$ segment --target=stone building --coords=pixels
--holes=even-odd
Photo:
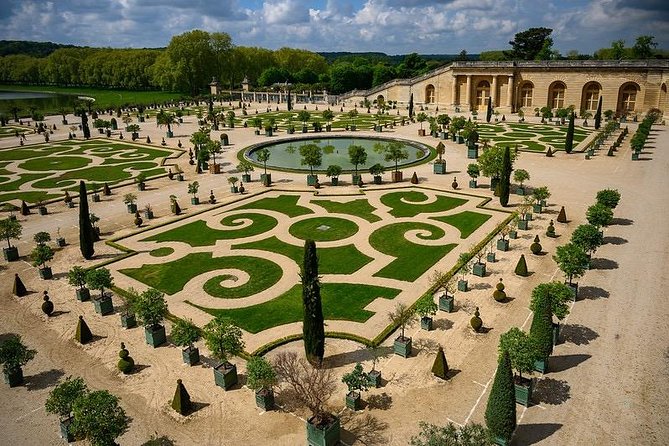
[[[573,106],[577,112],[585,110],[594,113],[601,95],[603,110],[612,110],[619,116],[642,115],[653,107],[665,111],[669,109],[667,86],[669,82],[669,60],[573,61],[551,61],[455,62],[415,78],[394,80],[365,91],[356,90],[341,96],[339,100],[359,102],[367,99],[372,102],[376,100],[395,101],[399,104],[407,104],[413,92],[414,104],[445,111],[458,111],[485,110],[488,98],[492,99],[493,107],[501,113],[515,113],[521,109],[527,114],[533,114],[535,110],[547,106],[553,109]]]

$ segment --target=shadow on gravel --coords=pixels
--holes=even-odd
[[[611,236],[607,236],[603,238],[603,243],[606,244],[620,245],[628,243],[628,240],[620,237]]]
[[[537,423],[533,424],[521,424],[516,428],[513,439],[512,444],[519,445],[530,445],[535,444],[550,437],[562,427],[562,424],[550,423]]]
[[[591,269],[600,270],[609,270],[618,269],[619,265],[616,261],[604,258],[593,258],[590,263],[591,265]]]
[[[334,368],[350,364],[361,362],[368,360],[373,359],[373,355],[370,349],[364,348],[359,348],[359,349],[348,352],[341,353],[330,356],[326,356],[323,361],[323,368]],[[393,354],[393,346],[387,346],[385,347],[378,347],[378,351],[377,355],[379,359],[387,356]]]
[[[168,437],[167,436],[163,436],[157,437],[152,436],[152,438],[148,441],[142,444],[141,446],[175,446],[176,442]]]
[[[415,350],[422,351],[428,354],[435,353],[438,351],[439,345],[436,341],[429,339],[415,339],[413,342],[413,346]]]
[[[375,417],[369,414],[361,414],[346,409],[340,416],[342,425],[341,440],[344,444],[354,444],[358,442],[365,445],[378,445],[387,444],[389,439],[383,435],[389,426],[388,423],[379,420]]]
[[[392,397],[385,392],[381,394],[377,395],[370,395],[366,400],[366,405],[371,411],[372,409],[387,410],[392,407]]]
[[[568,324],[563,326],[560,332],[562,338],[565,342],[569,342],[578,345],[588,345],[592,341],[598,338],[599,334],[590,328],[579,324]]]
[[[578,295],[580,299],[587,299],[594,300],[604,298],[608,298],[610,295],[610,293],[602,288],[598,287],[590,286],[583,286],[579,288]]]
[[[437,330],[441,330],[445,331],[453,327],[454,323],[453,321],[446,319],[435,319],[433,323],[433,328]]]
[[[633,225],[634,221],[634,220],[623,218],[613,218],[610,223],[611,226],[614,225],[626,226]]]
[[[571,354],[573,355],[552,356],[549,363],[550,365],[549,372],[561,372],[575,367],[589,359],[592,355],[584,354]]]
[[[25,387],[30,391],[40,390],[48,388],[54,386],[60,379],[64,375],[64,371],[59,369],[53,369],[45,371],[33,375],[25,377]]]
[[[533,399],[536,403],[542,404],[559,405],[570,399],[570,386],[566,381],[550,378],[544,378],[538,381],[536,388],[532,393]]]

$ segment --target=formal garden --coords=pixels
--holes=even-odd
[[[76,140],[61,141],[0,150],[0,201],[23,200],[30,204],[62,197],[66,191],[78,191],[78,181],[82,180],[87,183],[89,192],[101,191],[105,182],[109,186],[139,178],[143,179],[166,174],[163,164],[165,158],[180,153],[172,149],[152,147],[123,141],[94,140]]]
[[[166,294],[172,312],[177,316],[205,322],[212,316],[225,316],[251,335],[283,325],[302,321],[303,315],[299,267],[303,259],[305,239],[315,240],[318,246],[319,272],[322,276],[323,311],[326,320],[356,323],[342,326],[342,331],[371,340],[388,325],[386,314],[394,305],[393,300],[402,294],[403,301],[413,304],[425,290],[415,286],[415,281],[426,275],[457,246],[477,242],[507,215],[502,213],[476,207],[484,201],[478,197],[416,188],[367,192],[362,196],[315,196],[311,194],[274,191],[238,201],[155,229],[150,229],[116,242],[138,253],[109,266],[119,274],[118,286],[137,288],[151,287]],[[277,331],[283,336],[300,332],[297,325]],[[270,339],[254,342],[252,335],[248,344],[257,348]],[[336,323],[330,331],[340,331]]]
[[[492,145],[510,145],[520,150],[524,150],[538,152],[546,152],[550,146],[553,151],[558,150],[564,150],[565,140],[568,128],[566,125],[532,123],[510,122],[506,122],[484,123],[478,124],[478,131],[481,140],[486,139]],[[575,127],[573,139],[575,148],[592,133],[594,129],[586,127]]]

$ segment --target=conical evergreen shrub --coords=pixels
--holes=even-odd
[[[103,195],[108,196],[110,196],[112,193],[110,188],[108,184],[108,183],[105,182],[103,188]]]
[[[117,364],[117,368],[124,374],[129,374],[133,371],[134,367],[134,362],[133,358],[129,356],[129,352],[126,348],[124,343],[121,343],[121,349],[119,352],[119,360]]]
[[[535,309],[529,334],[537,350],[539,357],[545,359],[552,353],[553,347],[552,305],[551,297],[549,293],[545,298],[540,300],[540,305]]]
[[[75,335],[75,339],[81,344],[85,344],[92,341],[93,336],[88,326],[84,320],[83,316],[79,316],[78,324],[77,325]]]
[[[540,243],[540,240],[538,235],[536,235],[533,242],[530,247],[531,252],[535,255],[539,255],[542,251],[542,247]]]
[[[503,283],[503,281],[501,277],[498,283],[497,283],[495,291],[493,293],[493,297],[497,302],[501,302],[505,300],[506,300],[506,293],[504,292],[505,286]]]
[[[14,283],[13,288],[13,294],[18,297],[22,297],[28,295],[27,290],[25,286],[19,276],[18,273],[15,273]]]
[[[446,380],[449,369],[443,348],[440,345],[436,356],[431,370],[434,375],[442,379]]]
[[[520,257],[515,268],[515,274],[523,277],[527,277],[528,273],[526,261],[526,260],[523,253]]]
[[[483,325],[482,319],[480,317],[479,307],[476,307],[476,309],[474,315],[470,320],[470,324],[474,331],[478,332],[481,328]]]
[[[30,210],[28,206],[25,201],[22,200],[21,207],[21,214],[22,216],[26,216],[30,214]]]
[[[48,315],[46,316],[51,316],[54,310],[54,305],[50,300],[50,298],[47,291],[44,291],[43,300],[43,304],[42,302],[41,308],[44,314]]]
[[[549,147],[546,153],[546,157],[553,157],[553,151],[551,147]]]
[[[567,219],[565,208],[566,207],[562,206],[560,211],[557,217],[557,222],[562,223],[566,223],[568,222]]]
[[[486,408],[485,415],[486,424],[491,434],[495,438],[509,442],[516,427],[516,413],[515,386],[513,380],[513,374],[509,354],[505,349],[501,354]]]
[[[177,387],[172,401],[171,406],[175,411],[182,415],[187,415],[192,409],[192,405],[189,394],[185,388],[183,384],[181,379],[177,379]]]
[[[417,172],[414,172],[411,178],[411,184],[418,184],[418,177],[416,173]]]

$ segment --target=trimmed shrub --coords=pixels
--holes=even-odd
[[[557,222],[562,223],[567,223],[568,221],[566,215],[565,207],[563,206],[562,206],[557,218]]]
[[[18,297],[22,297],[28,294],[25,286],[19,276],[18,273],[15,273],[13,289],[13,294]]]
[[[510,357],[508,351],[502,351],[488,401],[485,413],[485,418],[486,424],[492,436],[509,442],[516,427],[516,412],[515,389],[512,369]]]
[[[548,292],[545,297],[537,302],[537,307],[534,312],[531,327],[529,333],[536,347],[540,358],[545,359],[552,353],[553,345],[552,305],[550,294]]]
[[[43,302],[41,306],[42,311],[48,316],[51,316],[54,310],[54,306],[53,302],[50,301],[50,298],[47,291],[44,291],[43,300]]]
[[[185,388],[183,384],[181,379],[177,379],[177,385],[174,396],[172,401],[171,406],[175,411],[182,415],[187,415],[192,409],[192,405],[189,394]]]
[[[118,354],[120,359],[117,364],[118,369],[123,373],[127,375],[133,371],[134,367],[134,360],[129,356],[129,352],[126,348],[124,343],[121,343],[121,349]]]
[[[515,274],[523,277],[527,277],[528,273],[526,261],[526,260],[523,253],[520,257],[515,268]]]
[[[443,348],[440,345],[436,356],[431,370],[433,375],[445,380],[447,376],[449,369]]]
[[[554,224],[553,220],[550,220],[549,224],[546,230],[546,236],[548,237],[555,238],[556,236]]]
[[[603,204],[605,206],[611,209],[615,209],[620,201],[621,195],[617,189],[604,189],[597,192],[596,199],[597,203]]]
[[[505,286],[503,283],[503,279],[501,277],[500,279],[495,288],[496,288],[494,292],[493,293],[493,297],[497,302],[501,302],[505,300],[506,300],[507,297],[505,291],[504,292]]]
[[[79,316],[78,324],[77,325],[75,335],[75,339],[82,345],[92,341],[93,337],[91,332],[88,326],[83,318],[83,316]]]
[[[533,254],[536,255],[540,254],[542,251],[542,247],[540,243],[540,240],[538,235],[536,235],[533,242],[530,246],[530,249]]]
[[[474,315],[470,320],[470,324],[476,333],[480,330],[483,325],[482,319],[480,317],[479,307],[476,307]]]

